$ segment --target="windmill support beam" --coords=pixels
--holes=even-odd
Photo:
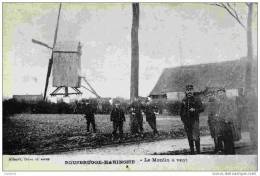
[[[75,87],[72,87],[72,89],[76,91],[78,94],[82,94],[82,92]]]
[[[52,96],[60,95],[64,95],[64,93],[57,93],[53,94],[49,94]],[[68,93],[68,95],[79,95],[79,93]]]
[[[70,92],[68,91],[68,87],[62,86],[58,87],[49,95],[53,96],[60,95],[66,96],[71,95],[79,95],[83,93],[79,90],[77,90],[79,89],[75,87],[71,88],[76,92]],[[64,93],[57,93],[62,89],[64,89]]]
[[[92,93],[99,98],[100,98],[100,97],[94,89],[90,84],[85,77],[80,77],[82,78],[83,78],[83,79],[87,85],[88,85],[89,89],[83,86],[82,87],[86,89]]]
[[[96,95],[95,93],[88,88],[84,86],[80,86],[83,88],[87,90],[93,94]]]
[[[65,97],[69,96],[68,95],[68,87],[64,87],[65,91]]]

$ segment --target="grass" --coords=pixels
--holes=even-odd
[[[95,118],[98,131],[96,135],[88,134],[86,131],[86,121],[82,115],[70,114],[19,114],[10,117],[3,125],[3,154],[55,154],[63,151],[76,150],[88,148],[94,148],[106,145],[113,145],[119,142],[111,140],[111,134],[113,129],[110,120],[109,115],[96,115]],[[129,117],[126,115],[126,121],[124,124],[124,134],[125,140],[121,143],[130,143],[160,140],[172,138],[182,138],[186,136],[180,118],[172,116],[158,116],[157,121],[157,127],[159,131],[159,136],[155,138],[153,137],[151,128],[149,126],[144,117],[144,138],[130,135],[129,122]],[[201,134],[204,135],[209,134],[207,124],[207,119],[204,115],[201,119]]]

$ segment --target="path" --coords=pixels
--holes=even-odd
[[[188,142],[186,138],[184,139],[171,139],[159,141],[149,142],[136,144],[124,144],[113,146],[107,146],[99,148],[93,149],[87,149],[78,151],[74,151],[62,153],[62,154],[75,155],[91,154],[108,155],[114,155],[112,154],[121,155],[149,155],[157,153],[165,153],[171,151],[179,151],[188,149]],[[214,147],[213,139],[209,136],[204,136],[202,137],[201,138],[201,147],[202,151]],[[236,142],[236,146],[240,146],[247,145],[250,141],[249,137],[249,133],[245,132],[243,133],[242,134],[242,139],[238,142]]]

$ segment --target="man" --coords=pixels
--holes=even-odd
[[[191,154],[195,154],[194,149],[194,143],[195,141],[196,150],[199,155],[200,151],[200,140],[199,121],[199,113],[203,112],[203,108],[202,103],[199,97],[195,97],[194,94],[194,92],[193,85],[186,85],[185,97],[182,101],[180,114],[182,122],[184,123],[184,127],[187,134]]]
[[[133,125],[131,130],[133,134],[134,133],[138,133],[142,135],[143,135],[143,117],[141,109],[142,109],[141,104],[138,100],[136,100],[131,104],[130,111],[130,115],[133,121],[132,125]]]
[[[139,130],[138,125],[139,127],[137,119],[135,115],[135,110],[133,106],[131,104],[129,108],[130,122],[130,126],[131,124],[130,128],[131,134],[133,134],[137,136],[138,132],[138,128]]]
[[[152,128],[153,132],[154,135],[158,135],[158,132],[156,126],[156,116],[154,110],[155,112],[155,108],[151,105],[152,104],[148,101],[147,100],[144,111],[146,118],[146,120],[150,126]]]
[[[218,110],[218,103],[214,93],[211,93],[209,96],[209,100],[207,108],[208,116],[208,123],[211,136],[213,138],[215,147],[215,152],[218,152],[222,147],[220,145],[218,138],[219,133],[218,122],[217,114]]]
[[[113,132],[112,134],[114,139],[116,136],[117,130],[119,130],[119,135],[120,141],[123,137],[123,124],[125,120],[125,117],[124,112],[121,108],[119,102],[117,102],[116,101],[115,106],[112,110],[110,117],[110,119],[113,123]]]
[[[92,126],[93,132],[96,133],[95,117],[94,116],[95,111],[94,109],[88,100],[84,100],[83,103],[84,105],[84,109],[83,109],[85,116],[85,118],[87,122],[87,132],[91,131],[90,130],[90,123]]]
[[[137,105],[134,109],[135,115],[137,119],[139,131],[140,134],[143,135],[143,114],[142,116],[141,106],[139,102],[138,103]]]
[[[218,139],[221,146],[224,145],[224,148],[220,150],[223,150],[224,154],[235,154],[234,143],[234,136],[233,131],[234,125],[233,121],[235,116],[236,116],[236,109],[235,102],[232,100],[227,98],[226,93],[224,88],[220,88],[217,92],[218,92],[218,110],[216,115],[218,120],[218,124],[217,125],[219,128],[219,134]]]

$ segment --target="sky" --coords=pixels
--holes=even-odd
[[[224,10],[218,7],[203,3],[140,3],[139,51],[139,96],[148,96],[158,79],[164,68],[173,67],[184,65],[207,63],[238,59],[245,56],[247,52],[246,37],[246,31]],[[87,79],[101,97],[130,97],[130,75],[132,8],[131,3],[63,3],[61,11],[60,22],[57,41],[80,41],[82,45],[81,72]],[[3,97],[10,97],[15,94],[43,94],[48,63],[51,53],[49,49],[31,42],[33,38],[52,46],[59,4],[55,3],[4,3],[3,10]],[[254,55],[258,54],[257,49],[256,9],[254,9],[253,38]],[[243,8],[244,4],[237,4],[245,22],[246,12]],[[71,98],[94,97],[83,90],[83,95]],[[48,89],[49,93],[55,89],[52,85],[52,76]]]

